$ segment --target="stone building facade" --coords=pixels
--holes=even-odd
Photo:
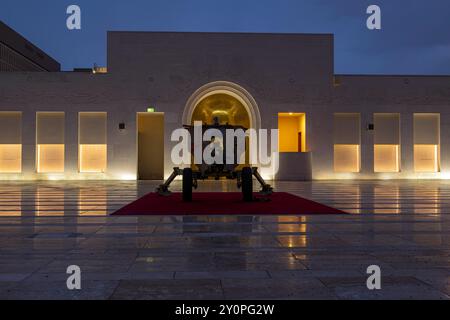
[[[251,128],[280,129],[279,171],[275,173],[272,168],[262,168],[264,177],[283,180],[336,179],[376,179],[449,178],[450,168],[450,76],[400,76],[334,75],[334,37],[329,34],[180,33],[174,32],[108,32],[107,73],[53,72],[0,72],[0,179],[162,179],[172,171],[170,152],[175,142],[170,141],[171,131],[200,117],[206,119],[214,114],[222,114],[224,122],[246,121]]]

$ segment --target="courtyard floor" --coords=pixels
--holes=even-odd
[[[274,299],[450,299],[450,181],[361,181],[275,182],[276,191],[285,191],[347,211],[349,215],[269,216],[109,216],[115,210],[154,189],[158,182],[109,182],[105,181],[41,182],[0,182],[0,299]],[[81,268],[82,290],[68,290],[66,286],[66,267],[77,264]],[[381,267],[382,290],[368,290],[366,286],[367,268],[370,264]],[[228,182],[200,182],[200,191],[235,191],[234,185]],[[180,190],[177,182],[173,189]]]

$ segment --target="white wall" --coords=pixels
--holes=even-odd
[[[436,76],[339,76],[341,85],[334,88],[332,98],[323,114],[313,112],[314,118],[310,125],[314,128],[313,139],[313,179],[385,179],[450,178],[450,89],[450,77]],[[332,165],[332,140],[331,132],[333,112],[359,112],[361,116],[361,172],[352,174],[341,173],[334,173]],[[401,171],[397,173],[373,173],[373,154],[374,132],[366,130],[368,124],[373,122],[373,113],[400,113],[401,151]],[[435,113],[440,113],[441,125],[440,129],[441,139],[441,171],[437,173],[415,173],[413,159],[413,114],[422,112]]]

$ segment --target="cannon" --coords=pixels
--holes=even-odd
[[[182,176],[182,197],[183,201],[188,202],[192,201],[192,191],[198,187],[198,181],[212,178],[218,180],[221,178],[236,180],[237,188],[242,190],[243,200],[247,202],[253,201],[253,175],[261,186],[260,194],[265,195],[270,195],[274,189],[270,185],[266,183],[259,173],[257,167],[251,167],[247,165],[238,164],[238,160],[243,154],[238,154],[237,143],[235,139],[233,144],[234,148],[234,161],[231,163],[226,163],[225,159],[227,152],[226,129],[236,130],[241,129],[245,132],[246,128],[227,124],[220,124],[216,117],[213,124],[207,125],[202,123],[202,138],[205,131],[209,129],[215,129],[221,132],[223,141],[217,142],[214,136],[209,142],[202,142],[202,151],[204,151],[205,147],[211,143],[219,143],[222,150],[221,155],[223,157],[221,163],[216,163],[208,164],[202,159],[201,163],[184,168],[175,167],[170,175],[165,182],[156,188],[156,192],[161,195],[166,196],[171,194],[169,186],[177,176]],[[194,134],[194,126],[190,125],[184,125],[183,127],[188,130],[192,137]],[[194,143],[191,143],[191,154],[194,154]],[[247,144],[242,153],[246,153]]]

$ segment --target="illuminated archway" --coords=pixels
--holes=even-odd
[[[220,124],[224,124],[237,125],[246,128],[250,128],[250,117],[244,105],[236,98],[230,95],[222,93],[216,93],[203,98],[197,105],[193,111],[190,124],[192,124],[196,121],[200,121],[205,124],[210,124],[214,123],[214,118],[217,118]]]
[[[241,125],[247,128],[259,129],[261,122],[259,109],[253,97],[243,88],[235,83],[223,81],[219,81],[206,84],[194,92],[188,100],[185,107],[182,120],[182,124],[192,124],[194,119],[206,122],[211,122],[214,116],[218,116],[220,122],[236,125]]]

